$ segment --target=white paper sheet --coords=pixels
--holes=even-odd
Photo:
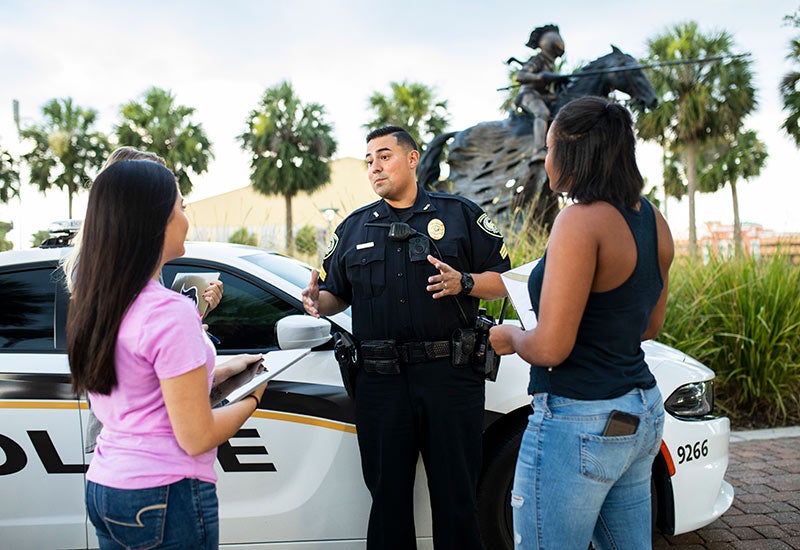
[[[524,329],[530,329],[536,326],[537,322],[536,317],[532,309],[528,287],[528,280],[531,272],[534,267],[541,259],[537,259],[512,269],[501,274],[501,278],[507,290],[510,299],[516,311],[521,324]]]

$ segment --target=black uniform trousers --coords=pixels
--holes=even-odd
[[[427,476],[431,502],[434,546],[437,550],[451,549],[468,550],[483,548],[478,525],[476,496],[482,458],[482,426],[484,414],[485,388],[483,376],[476,373],[469,367],[455,369],[448,358],[424,363],[402,365],[400,374],[382,374],[360,370],[357,381],[356,423],[364,480],[372,496],[367,543],[368,550],[400,549],[415,548],[413,490],[418,457],[421,452]]]

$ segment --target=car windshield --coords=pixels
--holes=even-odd
[[[300,288],[305,288],[309,281],[312,267],[298,260],[278,254],[272,253],[257,253],[247,256],[242,256],[243,259],[260,267],[282,278]]]
[[[305,288],[309,281],[310,277],[311,266],[299,260],[281,254],[273,253],[257,253],[246,256],[242,256],[243,259],[273,273],[300,288]],[[349,306],[344,312],[348,316],[352,313]]]

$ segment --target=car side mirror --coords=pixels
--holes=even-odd
[[[279,320],[276,324],[276,335],[279,348],[286,350],[290,349],[313,348],[322,345],[331,339],[331,326],[330,322],[324,319],[319,319],[306,315],[290,315]]]

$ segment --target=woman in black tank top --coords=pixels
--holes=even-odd
[[[625,108],[598,97],[583,97],[561,108],[548,133],[545,166],[552,190],[566,194],[574,203],[558,213],[545,255],[532,272],[528,286],[538,325],[527,331],[507,324],[491,328],[490,341],[499,354],[517,353],[532,365],[529,391],[533,396],[533,411],[521,445],[512,494],[516,548],[548,547],[585,549],[591,540],[597,548],[646,548],[651,545],[650,470],[661,441],[664,417],[662,397],[644,359],[640,341],[656,336],[663,322],[666,304],[668,271],[673,255],[673,242],[665,219],[642,195],[643,180],[636,163],[632,118]]]

